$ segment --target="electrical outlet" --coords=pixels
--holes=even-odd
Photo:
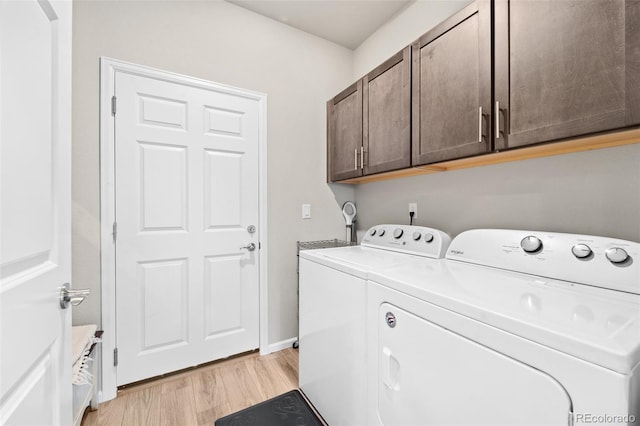
[[[417,217],[417,212],[418,206],[417,208],[417,203],[409,203],[409,213],[413,212],[414,214],[413,219],[415,220]]]

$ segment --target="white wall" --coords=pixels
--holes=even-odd
[[[354,52],[354,80],[361,77],[403,48],[409,45],[423,34],[471,2],[471,0],[416,0],[364,41]]]
[[[268,142],[269,332],[270,342],[277,342],[297,335],[296,240],[309,240],[343,237],[344,222],[340,210],[342,202],[353,197],[353,188],[332,189],[326,185],[325,122],[325,102],[352,81],[352,51],[222,1],[194,2],[188,1],[75,1],[74,5],[73,58],[73,272],[74,287],[92,287],[93,295],[74,310],[74,324],[100,323],[99,132],[98,112],[99,86],[98,57],[105,56],[262,92],[268,94]],[[300,203],[312,203],[312,220],[301,220]]]
[[[379,223],[408,223],[408,202],[418,202],[418,216],[416,224],[442,229],[453,236],[465,230],[482,227],[542,230],[607,236],[640,241],[640,144],[630,146],[606,149],[414,177],[360,185],[355,189],[360,231]],[[468,3],[467,1],[424,1],[418,0],[375,33],[354,52],[354,78],[361,76],[414,40],[436,24]]]
[[[360,218],[359,228],[365,229],[378,223],[408,223],[408,202],[418,202],[418,216],[414,223],[444,230],[453,236],[467,229],[480,228],[497,228],[540,230],[608,236],[640,242],[640,144],[501,164],[359,185],[356,191],[356,201]]]

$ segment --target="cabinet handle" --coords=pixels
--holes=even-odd
[[[361,146],[360,149],[360,168],[363,169],[364,167],[364,151],[365,153],[363,146]]]
[[[478,143],[482,143],[483,141],[483,111],[482,106],[479,107],[478,120]]]
[[[358,154],[358,150],[357,147],[354,151],[354,170],[358,170],[358,162],[357,158]]]
[[[495,116],[496,127],[495,132],[496,134],[495,139],[499,139],[500,137],[500,106],[499,101],[496,101],[495,111],[496,117]]]

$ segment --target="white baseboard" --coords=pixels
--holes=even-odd
[[[267,354],[283,350],[292,347],[294,342],[299,339],[296,337],[294,337],[289,339],[283,340],[279,342],[273,343],[268,345],[267,352],[263,353],[261,350],[261,355],[267,355]]]

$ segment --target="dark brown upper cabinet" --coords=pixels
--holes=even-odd
[[[411,48],[407,47],[366,75],[363,79],[363,163],[365,175],[411,167]]]
[[[425,34],[408,48],[397,54],[329,102],[328,121],[329,179],[333,181],[364,182],[428,171],[467,167],[471,164],[489,164],[509,158],[530,158],[638,142],[636,132],[640,132],[640,0],[476,0]],[[542,147],[530,145],[554,141]],[[438,167],[414,167],[438,163]],[[515,152],[498,152],[522,147]]]
[[[495,148],[501,150],[640,124],[640,0],[601,0],[597,1],[565,0],[508,1],[495,0],[495,106],[500,112],[496,124],[501,130],[495,141]]]
[[[463,9],[425,34],[412,45],[413,64],[412,119],[412,165],[422,165],[486,153],[492,150],[491,55],[491,5],[489,0],[478,0]]]
[[[363,149],[362,126],[363,120],[362,89],[362,80],[358,80],[327,103],[327,125],[328,173],[329,181],[337,181],[362,176],[362,157]]]
[[[328,134],[328,170],[329,182],[411,167],[411,48],[407,47],[389,59],[328,102],[327,106]]]

